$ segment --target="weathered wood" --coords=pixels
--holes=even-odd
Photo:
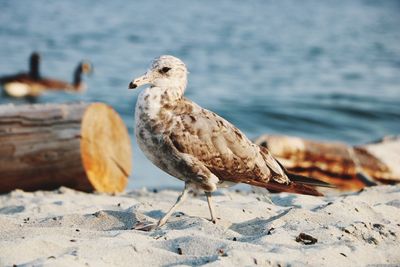
[[[276,158],[289,170],[296,173],[313,177],[330,183],[335,185],[342,190],[358,190],[366,186],[382,183],[396,183],[400,182],[400,137],[385,138],[375,143],[352,147],[343,143],[335,142],[318,142],[295,137],[279,135],[262,135],[254,141],[258,144],[267,147]]]
[[[110,107],[101,103],[86,104],[82,103],[70,104],[25,105],[21,106],[7,105],[0,106],[0,192],[7,192],[17,188],[29,191],[41,189],[48,190],[64,186],[84,191],[117,192],[123,191],[126,186],[132,167],[132,158],[130,140],[126,127],[117,113]]]

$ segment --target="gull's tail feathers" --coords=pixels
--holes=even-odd
[[[331,188],[336,188],[336,186],[317,179],[301,175],[293,173],[286,171],[286,175],[289,177],[290,181],[305,185],[314,186],[324,187]]]
[[[302,194],[306,195],[319,196],[323,196],[323,194],[317,190],[312,186],[305,184],[294,182],[293,181],[288,184],[281,184],[274,181],[265,182],[261,181],[253,180],[248,180],[243,182],[254,186],[265,188],[270,191],[273,192],[284,192]],[[290,174],[289,177],[290,179]]]
[[[319,187],[336,188],[336,186],[317,179],[290,172],[277,160],[276,159],[277,162],[284,171],[287,176],[291,182],[289,185],[293,182],[296,186],[294,187],[303,187],[305,188],[315,190],[313,191],[320,193],[313,187]],[[298,188],[301,190],[303,189]]]

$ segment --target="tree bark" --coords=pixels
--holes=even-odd
[[[356,146],[350,146],[346,144],[337,142],[320,142],[308,140],[296,137],[280,135],[262,135],[255,140],[255,143],[267,147],[270,151],[289,171],[319,179],[335,185],[341,190],[348,190],[352,191],[359,190],[367,186],[379,184],[392,184],[400,182],[400,136],[396,137],[387,137],[374,143]]]
[[[0,106],[0,192],[4,193],[16,189],[20,189],[28,191],[39,190],[50,190],[65,186],[83,191],[120,192],[125,189],[132,167],[132,153],[129,136],[126,127],[117,113],[110,107],[101,103],[76,103],[68,104],[22,105],[23,106],[6,105]]]

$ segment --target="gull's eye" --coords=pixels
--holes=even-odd
[[[167,67],[164,67],[162,68],[158,71],[162,74],[164,74],[168,72],[171,68]]]

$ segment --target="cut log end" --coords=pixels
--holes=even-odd
[[[110,107],[100,103],[90,104],[83,115],[81,133],[81,154],[85,171],[91,184],[96,191],[105,192],[120,192],[124,190],[128,182],[128,179],[132,169],[132,155],[129,134],[123,122],[116,112]]]
[[[101,103],[75,103],[73,104],[49,104],[12,106],[6,105],[0,106],[0,193],[5,193],[15,189],[21,189],[26,191],[43,190],[52,190],[64,186],[87,192],[95,191],[112,193],[124,191],[132,168],[132,153],[129,135],[125,125],[117,113],[110,107]]]

